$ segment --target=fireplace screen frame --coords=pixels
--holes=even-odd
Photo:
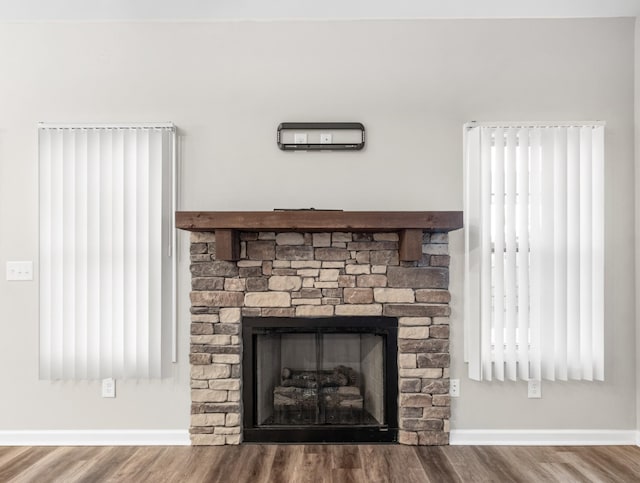
[[[247,442],[292,443],[384,443],[397,442],[398,432],[398,348],[397,344],[398,332],[398,319],[394,317],[373,316],[359,317],[336,316],[323,318],[308,318],[244,317],[242,321],[243,355],[243,388],[242,392],[243,406],[243,440]],[[335,424],[271,426],[257,425],[257,382],[254,377],[257,372],[257,360],[255,346],[259,334],[267,329],[291,329],[292,332],[311,333],[318,330],[322,333],[365,333],[383,336],[383,370],[385,374],[383,385],[384,423],[379,425],[339,425]]]

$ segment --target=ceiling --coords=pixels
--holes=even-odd
[[[587,17],[626,17],[640,16],[640,0],[0,0],[0,21],[49,21],[70,20],[74,21],[91,20],[105,21],[126,20],[223,20],[322,19],[403,18],[548,18]]]

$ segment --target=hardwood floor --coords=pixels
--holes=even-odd
[[[347,482],[564,482],[640,482],[640,448],[632,446],[574,447],[524,447],[480,446],[416,447],[397,445],[262,445],[246,444],[239,446],[215,447],[0,447],[0,482],[213,482],[226,483],[293,482],[297,483],[312,482],[340,483]]]

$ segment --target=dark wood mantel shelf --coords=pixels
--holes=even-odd
[[[309,232],[351,231],[360,232],[398,232],[400,236],[400,258],[403,262],[421,259],[422,232],[447,232],[462,228],[463,217],[461,211],[361,211],[292,210],[286,211],[234,212],[186,211],[176,213],[176,226],[181,229],[191,231],[211,231],[216,233],[216,258],[222,260],[237,260],[239,256],[239,231],[286,231]]]

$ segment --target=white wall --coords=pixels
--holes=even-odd
[[[357,210],[462,210],[462,123],[472,120],[607,120],[606,225],[606,383],[544,383],[542,400],[528,400],[524,383],[482,384],[467,381],[462,356],[462,232],[452,235],[452,376],[462,378],[462,397],[454,402],[452,428],[635,428],[634,264],[633,19],[597,20],[403,21],[173,23],[77,23],[3,24],[0,31],[0,261],[37,258],[36,121],[174,121],[182,130],[183,210],[269,210],[275,207],[339,208]],[[181,294],[180,362],[173,377],[161,382],[122,383],[116,400],[102,400],[96,383],[53,383],[37,381],[37,282],[0,282],[0,429],[103,428],[186,428],[188,424],[188,263],[185,256],[180,268]],[[356,153],[283,153],[275,145],[275,130],[280,121],[362,121],[367,129],[367,149]]]

